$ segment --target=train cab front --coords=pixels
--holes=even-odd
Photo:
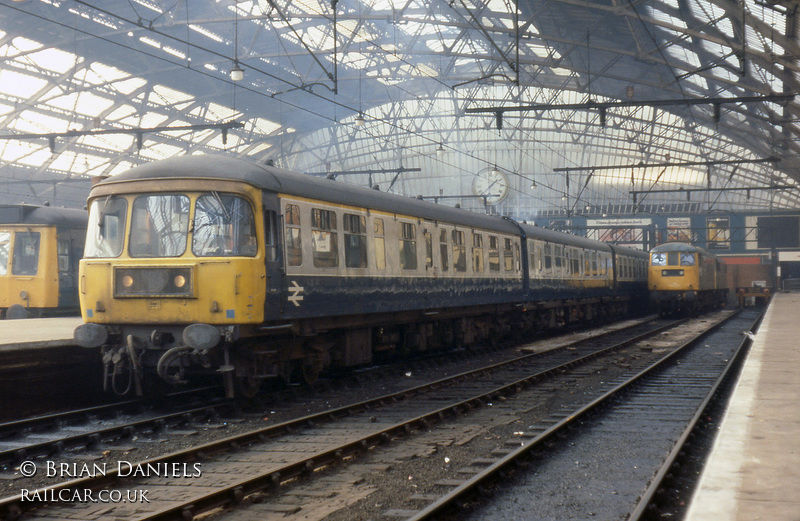
[[[695,252],[685,251],[658,251],[654,250],[650,255],[650,263],[648,273],[648,285],[651,307],[658,310],[663,315],[680,313],[694,307],[698,298],[699,284],[699,275]]]
[[[184,184],[177,183],[155,192],[91,194],[89,210],[89,222],[84,257],[80,264],[79,289],[82,315],[85,323],[75,330],[74,338],[81,347],[102,348],[106,389],[121,395],[143,393],[143,389],[154,382],[185,383],[190,375],[221,373],[229,380],[231,370],[230,351],[245,328],[264,320],[265,272],[263,226],[256,191],[240,187],[234,191],[198,190]]]

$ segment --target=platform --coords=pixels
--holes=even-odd
[[[0,320],[0,353],[16,351],[76,345],[72,335],[75,328],[83,322],[81,317],[60,317],[58,318],[44,318],[9,320]]]
[[[800,322],[800,293],[779,293],[773,297],[744,366],[719,432],[684,521],[764,521],[800,520],[800,497],[797,493],[800,483]]]

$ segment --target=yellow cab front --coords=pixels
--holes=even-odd
[[[226,181],[191,180],[162,180],[155,192],[152,183],[134,182],[96,186],[89,200],[89,225],[84,256],[80,266],[80,295],[82,316],[85,322],[100,324],[185,324],[202,323],[215,325],[256,324],[263,321],[266,276],[262,241],[258,237],[264,237],[259,191],[249,185]]]

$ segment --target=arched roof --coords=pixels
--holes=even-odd
[[[138,164],[179,155],[222,151],[307,173],[341,172],[338,179],[411,196],[442,197],[441,202],[482,210],[483,200],[473,193],[473,179],[496,168],[508,177],[509,193],[495,205],[497,211],[523,220],[544,213],[735,210],[797,207],[799,191],[793,188],[798,175],[797,76],[799,55],[795,1],[663,0],[432,0],[244,1],[228,0],[3,0],[0,21],[0,123],[0,200],[82,205],[91,176],[113,174]],[[243,69],[242,81],[231,80],[232,68]],[[233,121],[242,124],[236,128],[213,128]]]

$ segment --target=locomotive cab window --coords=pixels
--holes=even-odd
[[[140,196],[135,199],[132,208],[129,253],[132,257],[179,257],[185,252],[189,226],[189,210],[190,204],[188,196],[172,194],[173,195],[150,195]]]
[[[13,260],[12,263],[12,275],[33,276],[37,274],[38,268],[40,237],[40,232],[18,232],[15,234]]]
[[[207,195],[197,198],[194,222],[192,249],[194,254],[201,257],[212,256],[255,256],[257,252],[257,242],[255,228],[255,223],[252,210],[246,200],[238,196],[214,193]]]
[[[683,266],[691,266],[695,265],[695,257],[694,253],[681,253],[680,258],[680,265]]]
[[[334,211],[318,209],[312,209],[312,239],[313,263],[315,267],[338,267],[338,238],[336,219],[336,215]]]
[[[366,232],[366,219],[364,215],[347,214],[343,214],[344,228],[345,250],[345,265],[349,268],[367,268]]]
[[[127,202],[124,198],[108,196],[104,198],[94,200],[91,204],[89,211],[89,218],[84,251],[84,257],[91,258],[106,258],[117,257],[122,253],[123,247],[124,229],[126,224]]]

